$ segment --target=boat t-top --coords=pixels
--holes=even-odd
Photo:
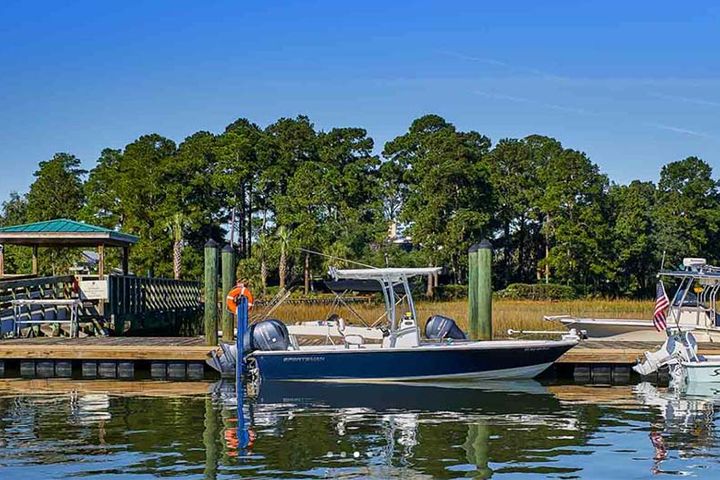
[[[413,277],[432,275],[439,272],[439,268],[371,268],[367,269],[330,269],[330,275],[336,280],[368,280],[378,282],[384,298],[386,324],[375,327],[373,336],[350,333],[344,319],[336,317],[332,326],[337,329],[340,341],[321,345],[301,345],[297,338],[303,334],[303,325],[296,325],[291,335],[283,321],[268,318],[248,326],[245,336],[243,350],[247,373],[263,380],[319,381],[326,382],[363,382],[464,380],[532,378],[538,375],[578,342],[577,335],[568,335],[560,340],[502,340],[478,341],[468,340],[453,319],[436,314],[427,319],[422,336],[409,282]],[[237,350],[234,346],[224,344],[221,351],[214,353],[208,363],[223,374],[234,373]],[[317,326],[308,325],[308,331],[317,331]],[[381,341],[366,341],[374,337]]]
[[[696,339],[701,342],[720,341],[720,316],[716,299],[720,286],[720,267],[709,265],[704,258],[684,258],[682,268],[674,270],[663,270],[658,273],[660,288],[664,289],[663,281],[678,283],[673,295],[669,297],[670,305],[667,318],[667,327],[678,327],[684,330],[692,330]],[[667,338],[666,332],[657,330],[652,319],[626,319],[592,318],[563,315],[543,317],[547,320],[560,322],[568,328],[584,332],[587,337],[594,340],[629,341],[651,341],[664,342]]]

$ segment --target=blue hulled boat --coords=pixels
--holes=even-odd
[[[416,319],[417,315],[409,283],[410,277],[437,274],[437,268],[380,268],[376,269],[333,269],[330,274],[337,280],[354,280],[377,281],[385,301],[387,326],[382,328],[364,327],[347,327],[343,319],[337,316],[323,325],[341,340],[336,344],[299,346],[295,336],[303,335],[305,327],[316,332],[319,325],[291,326],[290,330],[279,320],[267,320],[251,325],[246,332],[244,345],[245,359],[248,373],[263,380],[277,380],[368,383],[373,382],[506,379],[532,378],[540,374],[568,350],[577,344],[578,338],[571,334],[560,340],[525,340],[469,341],[451,318],[436,315],[428,318],[422,338]],[[222,372],[229,373],[233,371],[237,350],[225,345],[222,355],[217,355],[208,363]],[[382,338],[380,343],[366,342],[366,338]],[[363,335],[369,328],[373,335]]]

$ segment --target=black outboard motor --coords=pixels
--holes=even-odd
[[[464,340],[467,338],[464,332],[463,333],[452,318],[439,315],[432,315],[427,321],[425,327],[425,337],[429,339],[435,339],[439,340],[446,339]]]
[[[284,323],[276,319],[269,319],[250,325],[245,334],[244,341],[244,350],[246,354],[256,350],[267,351],[288,350],[291,344],[288,330]]]

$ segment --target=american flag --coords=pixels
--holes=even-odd
[[[656,299],[653,318],[654,325],[657,331],[663,331],[667,329],[667,325],[666,321],[667,317],[667,311],[670,304],[669,300],[667,296],[662,282],[658,282],[656,289]]]

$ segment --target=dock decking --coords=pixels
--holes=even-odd
[[[202,337],[93,337],[79,338],[57,337],[40,337],[36,338],[0,340],[0,360],[114,360],[137,361],[205,361],[209,352],[218,347],[206,346]]]
[[[653,351],[661,345],[657,342],[615,341],[586,340],[582,342],[560,358],[557,363],[564,364],[579,364],[634,365],[639,357],[648,351]],[[720,355],[720,344],[710,343],[701,343],[699,347],[699,354],[709,355],[711,354]]]

